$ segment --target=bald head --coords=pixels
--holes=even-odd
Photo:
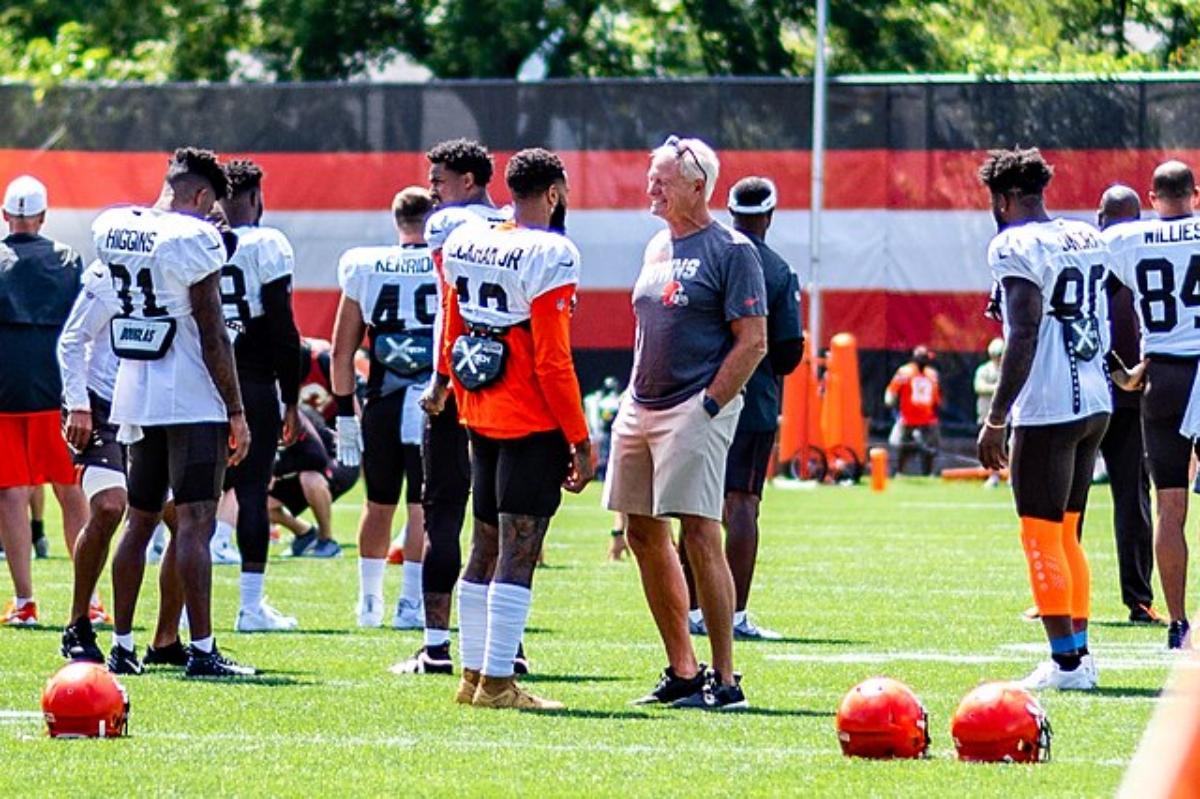
[[[1193,173],[1188,165],[1178,160],[1171,160],[1158,165],[1153,174],[1150,198],[1157,214],[1162,218],[1170,218],[1190,216],[1200,195],[1197,189]]]
[[[1102,195],[1098,212],[1098,225],[1103,229],[1118,223],[1136,220],[1140,218],[1141,209],[1139,197],[1133,189],[1123,184],[1115,184],[1107,189]]]

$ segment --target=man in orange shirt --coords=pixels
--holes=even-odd
[[[883,399],[888,407],[899,407],[899,416],[889,438],[889,445],[893,448],[896,474],[903,473],[905,462],[914,452],[921,454],[921,474],[929,475],[933,474],[933,462],[939,447],[938,409],[941,399],[937,371],[930,366],[933,356],[925,345],[918,345],[913,351],[912,360],[899,368],[888,385]]]
[[[562,234],[568,192],[565,171],[557,155],[537,148],[516,152],[506,168],[506,182],[514,198],[513,220],[493,228],[482,222],[461,224],[446,238],[441,251],[446,284],[453,287],[442,335],[442,362],[449,365],[460,418],[469,431],[472,452],[474,530],[471,551],[459,585],[459,615],[462,676],[456,701],[481,707],[556,710],[563,705],[531,695],[515,683],[513,664],[528,616],[533,573],[546,530],[561,501],[561,487],[580,492],[593,475],[591,446],[570,348],[570,319],[580,272],[580,256],[574,244]]]

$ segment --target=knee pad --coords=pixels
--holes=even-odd
[[[1063,547],[1063,523],[1022,516],[1021,521],[1021,540],[1027,561],[1030,582],[1037,609],[1042,616],[1070,616],[1072,591],[1071,571]]]
[[[1071,582],[1071,616],[1075,619],[1088,619],[1090,615],[1090,567],[1085,553],[1080,543],[1081,512],[1068,511],[1064,515],[1062,539],[1065,558],[1070,570]]]

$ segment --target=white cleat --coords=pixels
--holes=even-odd
[[[392,629],[405,630],[424,629],[425,621],[423,602],[414,603],[402,598],[398,602],[392,620]]]
[[[384,606],[382,597],[368,595],[360,598],[357,610],[358,624],[359,628],[377,628],[382,625],[384,613]]]
[[[1096,676],[1083,663],[1073,671],[1065,671],[1052,659],[1038,665],[1031,674],[1016,683],[1021,687],[1030,691],[1053,690],[1069,691],[1067,690],[1083,691],[1092,690],[1097,687]]]
[[[1099,686],[1098,668],[1092,655],[1089,654],[1082,657],[1081,662],[1081,668],[1085,669],[1090,676],[1093,688]]]
[[[772,630],[760,627],[746,615],[740,624],[733,625],[733,633],[736,640],[752,640],[775,641],[782,640],[783,636],[779,632]]]
[[[210,543],[210,552],[212,565],[240,565],[242,561],[240,554],[234,545],[231,537],[221,536],[214,536]]]
[[[264,601],[257,608],[249,609],[243,608],[239,610],[235,626],[235,632],[263,632],[286,631],[295,630],[298,626],[298,621],[293,617],[283,615]]]

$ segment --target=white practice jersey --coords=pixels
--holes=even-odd
[[[562,286],[579,284],[581,257],[575,245],[563,235],[550,231],[505,225],[489,228],[475,225],[461,226],[446,239],[442,252],[442,261],[447,283],[456,287],[462,318],[469,324],[500,328],[506,328],[529,320],[533,299]]]
[[[434,212],[426,221],[425,232],[425,239],[431,250],[436,251],[441,249],[446,239],[453,230],[464,223],[483,222],[490,226],[494,226],[510,220],[512,216],[512,206],[497,208],[481,204],[464,205],[443,207]]]
[[[421,329],[432,331],[437,309],[437,277],[431,252],[427,246],[394,245],[357,247],[346,251],[339,260],[338,281],[343,294],[360,306],[364,323],[368,326],[410,330]]]
[[[184,214],[141,207],[118,207],[103,212],[91,226],[98,259],[108,266],[121,307],[120,317],[113,322],[114,336],[119,322],[125,322],[121,343],[128,337],[136,341],[140,331],[153,338],[158,325],[169,320],[175,329],[162,356],[148,359],[121,358],[114,390],[112,422],[145,426],[227,421],[226,408],[204,362],[199,328],[193,316],[188,289],[223,267],[226,249],[218,232],[210,223]]]
[[[116,293],[109,268],[102,262],[94,261],[83,274],[81,289],[66,321],[57,346],[57,354],[63,386],[64,407],[70,410],[90,410],[89,390],[111,403],[119,361],[112,349],[109,322],[121,311],[121,302]]]
[[[1013,426],[1035,426],[1069,422],[1112,410],[1112,399],[1104,360],[1109,348],[1108,307],[1104,290],[1108,253],[1100,233],[1084,222],[1057,219],[1046,222],[1032,222],[1010,227],[996,236],[987,249],[992,278],[1001,283],[1001,309],[1006,299],[1002,281],[1006,278],[1020,278],[1036,284],[1042,293],[1043,311],[1034,362],[1027,380],[1010,411]],[[1004,318],[1004,335],[1009,338],[1009,320]]]
[[[242,226],[232,229],[237,237],[237,247],[231,259],[221,270],[221,296],[225,320],[232,330],[243,329],[250,320],[263,316],[262,290],[264,285],[292,276],[295,266],[294,251],[286,236],[276,228],[255,226]]]
[[[1168,220],[1154,219],[1117,224],[1103,232],[1110,249],[1110,268],[1121,282],[1131,289],[1141,324],[1143,355],[1200,356],[1200,216]]]

